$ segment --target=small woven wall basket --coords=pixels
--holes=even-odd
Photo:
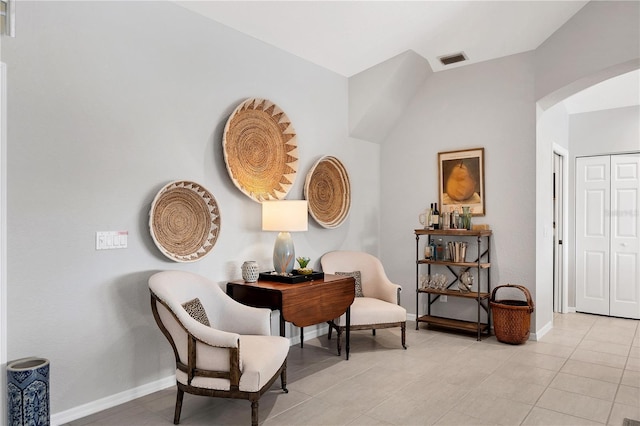
[[[350,181],[345,167],[337,158],[330,156],[324,156],[313,165],[306,177],[304,189],[304,197],[308,200],[309,212],[318,224],[325,228],[335,228],[341,225],[346,219],[350,211],[351,197]]]
[[[228,118],[223,134],[223,153],[229,175],[236,187],[243,193],[255,201],[276,200],[284,199],[295,181],[298,165],[297,140],[296,133],[288,117],[277,105],[267,99],[251,98],[241,103]]]
[[[519,285],[506,284],[495,288],[492,292],[490,300],[490,304],[494,323],[494,332],[498,341],[511,344],[522,344],[528,340],[530,332],[530,322],[531,314],[534,310],[534,305],[530,293],[526,287]],[[527,300],[518,300],[508,299],[496,300],[497,290],[511,288],[519,290],[524,294]]]
[[[194,182],[188,181],[173,181],[160,190],[153,201],[150,213],[149,224],[151,235],[155,244],[165,256],[177,262],[193,262],[201,259],[208,254],[216,243],[220,230],[220,212],[216,201],[212,194],[202,186]]]

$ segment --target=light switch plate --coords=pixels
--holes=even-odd
[[[128,242],[128,231],[97,231],[96,234],[96,250],[116,249],[120,249],[127,248]]]

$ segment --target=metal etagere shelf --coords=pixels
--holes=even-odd
[[[492,234],[492,230],[465,230],[455,229],[445,230],[415,229],[416,243],[416,330],[418,330],[421,322],[434,326],[477,333],[477,340],[481,340],[482,335],[490,335],[491,331],[489,308],[489,300],[491,291],[490,272],[490,241]],[[477,256],[473,262],[458,262],[424,259],[420,250],[420,236],[427,236],[427,244],[430,244],[434,236],[443,237],[476,237]],[[470,321],[431,315],[432,304],[442,296],[449,296],[471,300],[475,300],[477,304],[477,321]],[[456,278],[448,283],[446,289],[420,288],[420,265],[427,264],[427,273],[431,275],[432,266],[445,267]],[[475,268],[477,275],[477,288],[470,292],[462,292],[457,289],[457,284],[460,279],[461,273]],[[420,295],[427,295],[427,311],[425,315],[419,315]],[[486,321],[482,321],[482,311],[486,313]],[[482,279],[484,274],[486,280]]]

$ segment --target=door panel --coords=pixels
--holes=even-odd
[[[584,293],[584,297],[590,300],[606,300],[610,289],[604,285],[607,283],[606,277],[608,258],[605,252],[599,251],[584,251],[584,274],[585,280]],[[605,312],[604,308],[601,312]]]
[[[632,155],[615,155],[611,157],[611,208],[610,212],[611,224],[610,260],[611,264],[610,291],[610,315],[631,318],[640,319],[640,246],[639,229],[640,217],[637,213],[640,209],[640,154]]]
[[[612,291],[611,296],[611,304],[618,303],[637,303],[638,297],[637,286],[629,284],[634,282],[637,274],[638,256],[634,254],[622,253],[614,253],[611,269],[613,276],[611,280]]]
[[[604,189],[597,189],[595,190],[586,190],[584,194],[586,200],[584,213],[585,221],[584,236],[586,237],[599,239],[599,243],[603,239],[607,237],[607,233],[609,224],[608,218],[605,217],[605,211],[608,210],[607,205],[608,191]]]
[[[609,246],[609,217],[607,213],[610,211],[610,157],[599,157],[577,158],[576,163],[576,306],[577,311],[607,315],[609,314],[609,262],[610,257]]]

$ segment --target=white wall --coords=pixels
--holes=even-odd
[[[525,285],[535,296],[535,196],[535,106],[532,52],[435,73],[428,78],[382,147],[381,222],[381,253],[389,276],[394,282],[404,285],[402,302],[410,313],[415,313],[415,229],[419,227],[418,216],[430,203],[438,201],[438,152],[483,147],[485,151],[486,217],[474,217],[473,223],[489,223],[493,231],[491,261],[492,286],[509,283]],[[449,302],[436,304],[434,313],[474,320],[478,307],[468,301],[449,298]],[[422,306],[419,314],[425,314]]]
[[[6,280],[7,276],[6,269],[6,213],[7,209],[6,204],[6,181],[6,111],[6,68],[4,63],[0,63],[0,71],[1,75],[0,86],[0,312],[0,388],[4,389],[6,384],[7,342],[7,299]],[[7,401],[4,397],[0,403],[0,419],[6,418]]]
[[[536,99],[545,110],[549,107],[575,93],[601,81],[640,67],[640,26],[638,21],[640,14],[640,1],[591,1],[586,5],[541,45],[536,50]]]
[[[257,260],[267,270],[276,234],[260,232],[260,206],[239,192],[229,179],[222,156],[221,135],[228,115],[247,97],[267,97],[285,110],[297,131],[300,157],[298,176],[288,198],[302,199],[304,177],[311,166],[321,155],[335,155],[343,161],[350,174],[353,198],[350,217],[339,229],[325,230],[311,221],[309,231],[294,235],[298,255],[310,256],[315,267],[324,252],[341,248],[378,252],[380,161],[379,145],[347,137],[347,79],[196,15],[169,2],[21,2],[19,37],[3,40],[2,59],[8,66],[8,359],[37,355],[51,360],[51,410],[55,414],[171,376],[174,360],[169,346],[155,325],[150,311],[147,279],[155,270],[180,269],[201,273],[220,283],[240,278],[240,265],[247,259]],[[203,261],[179,265],[163,257],[154,245],[148,231],[148,215],[152,198],[166,183],[176,179],[196,180],[214,193],[221,211],[221,233],[214,249]],[[95,232],[109,230],[129,230],[129,247],[123,250],[95,251]]]
[[[539,119],[544,116],[541,112],[583,89],[612,77],[640,67],[640,26],[638,22],[640,2],[609,1],[605,2],[589,2],[564,25],[535,50],[536,99]],[[543,137],[537,139],[536,157],[537,163],[536,190],[536,288],[537,330],[542,330],[542,334],[551,327],[553,315],[552,297],[553,281],[553,270],[549,268],[553,261],[551,226],[553,222],[551,172],[553,165],[553,155],[551,142]],[[569,275],[569,286],[576,286]],[[568,237],[569,243],[573,241],[571,230]],[[569,186],[569,195],[573,194],[573,187]],[[569,177],[574,173],[570,164]],[[569,218],[574,213],[570,205]],[[573,267],[570,259],[569,267],[571,272]],[[570,155],[573,148],[569,142]],[[573,247],[568,247],[570,254]]]
[[[640,151],[640,106],[628,107],[570,115],[568,123],[569,133],[570,155],[569,161],[570,165],[569,184],[570,193],[575,194],[575,171],[576,157],[625,153]],[[575,270],[575,227],[569,227],[569,272],[570,306],[575,306],[575,289],[576,285]],[[575,217],[575,198],[571,198],[569,205],[569,218]]]
[[[568,114],[562,102],[545,111],[539,110],[537,138],[539,160],[537,170],[540,193],[537,208],[538,229],[543,230],[537,234],[538,255],[537,260],[539,303],[543,296],[540,292],[543,288],[545,300],[551,297],[552,286],[547,285],[553,280],[553,259],[549,247],[553,244],[550,226],[553,204],[548,188],[552,183],[552,165],[553,145],[557,144],[569,151],[569,155],[566,159],[568,186],[568,209],[566,214],[568,219],[567,237],[565,242],[567,253],[567,303],[569,307],[575,307],[575,228],[571,225],[575,216],[574,198],[575,182],[575,157],[580,156],[627,152],[640,150],[640,107],[629,107],[578,114]]]
[[[567,254],[565,267],[567,271],[567,305],[575,309],[575,229],[571,218],[575,217],[574,194],[575,186],[575,157],[580,156],[628,152],[640,150],[640,107],[628,107],[577,114],[569,114],[562,101],[545,111],[539,110],[537,137],[540,159],[538,170],[538,184],[541,189],[538,211],[553,209],[552,201],[548,191],[544,190],[551,182],[553,161],[549,157],[553,155],[554,143],[568,151],[569,155],[565,159],[566,172],[569,191],[566,195],[567,199],[567,236],[565,243]],[[554,278],[549,272],[553,266],[553,254],[546,250],[538,250],[537,271],[542,271],[541,281],[545,283]],[[538,246],[542,247],[554,243],[544,231],[538,234]],[[551,216],[538,214],[539,229],[549,228],[546,218]]]
[[[536,190],[536,256],[536,285],[537,293],[536,306],[538,313],[536,318],[538,330],[548,331],[553,321],[553,274],[554,270],[553,247],[553,170],[554,143],[567,151],[569,144],[569,133],[568,124],[569,116],[564,105],[560,103],[545,111],[538,109],[537,130],[536,171],[537,175]],[[565,162],[569,163],[569,158],[565,158]],[[571,197],[567,193],[564,197]]]
[[[538,230],[536,238],[538,250],[536,263],[538,296],[537,303],[539,312],[552,301],[553,265],[552,247],[553,243],[552,223],[553,219],[553,204],[550,190],[552,183],[554,143],[569,151],[566,161],[568,185],[567,202],[567,225],[564,247],[567,253],[567,283],[567,305],[575,308],[575,229],[572,225],[575,217],[574,197],[575,183],[575,156],[593,155],[636,151],[640,149],[640,107],[630,107],[579,114],[568,114],[562,102],[545,111],[539,110],[537,141],[538,164],[537,169],[537,226]],[[541,327],[552,322],[552,310],[545,309],[546,322],[540,322]]]
[[[382,156],[382,208],[381,237],[383,258],[391,276],[406,287],[403,304],[411,312],[415,312],[415,240],[411,231],[418,226],[417,215],[437,199],[437,152],[485,146],[486,164],[487,216],[481,220],[493,226],[495,247],[492,254],[492,285],[510,282],[525,284],[531,291],[537,303],[532,331],[544,333],[551,326],[553,316],[552,293],[552,213],[551,178],[554,142],[570,148],[565,112],[541,114],[565,97],[606,78],[637,68],[640,63],[640,27],[637,20],[640,2],[590,2],[534,52],[434,74],[430,76],[383,145]],[[450,302],[435,305],[442,312],[463,317],[465,309]],[[537,107],[526,105],[530,99]],[[536,143],[536,130],[541,133]]]
[[[569,118],[570,116],[564,104],[560,103],[545,111],[538,110],[539,114],[537,122],[537,136],[538,140],[542,139],[549,142],[550,147],[551,145],[556,144],[567,150],[569,149]]]
[[[400,118],[416,91],[432,73],[431,67],[426,59],[412,51],[407,51],[386,61],[350,77],[349,78],[349,122],[350,132],[352,136],[379,143],[385,140],[389,132]]]
[[[572,157],[636,151],[640,150],[640,106],[631,106],[627,107],[570,115],[569,123],[570,147]]]
[[[150,316],[146,280],[153,271],[172,268],[204,273],[220,283],[240,277],[239,265],[248,258],[268,265],[275,235],[260,232],[259,206],[240,193],[228,179],[219,142],[225,120],[238,103],[248,97],[269,97],[286,111],[297,130],[300,147],[299,176],[288,198],[301,198],[304,174],[318,157],[328,154],[339,156],[350,172],[353,198],[351,215],[343,227],[328,231],[311,223],[308,233],[294,235],[298,252],[316,259],[326,251],[343,248],[380,253],[391,279],[404,286],[403,305],[415,312],[415,230],[418,214],[437,198],[437,152],[484,146],[486,157],[487,216],[473,221],[490,223],[495,233],[492,248],[492,284],[521,283],[541,295],[534,261],[540,228],[536,200],[545,180],[536,179],[536,167],[551,159],[550,153],[535,150],[536,101],[544,97],[549,106],[563,89],[619,66],[618,73],[638,61],[637,2],[591,2],[534,54],[528,53],[437,73],[428,78],[382,146],[348,137],[347,79],[165,2],[20,2],[20,30],[17,39],[4,39],[1,54],[8,67],[8,359],[31,355],[45,356],[52,361],[52,411],[56,413],[170,376],[173,356]],[[200,262],[186,265],[172,263],[160,255],[148,234],[147,221],[151,199],[162,186],[173,179],[194,179],[213,191],[222,211],[222,230],[214,251]],[[129,230],[129,249],[95,252],[95,231]],[[463,317],[474,309],[451,300],[439,308]],[[551,303],[537,304],[534,316],[548,317]],[[544,326],[537,317],[534,330]]]

